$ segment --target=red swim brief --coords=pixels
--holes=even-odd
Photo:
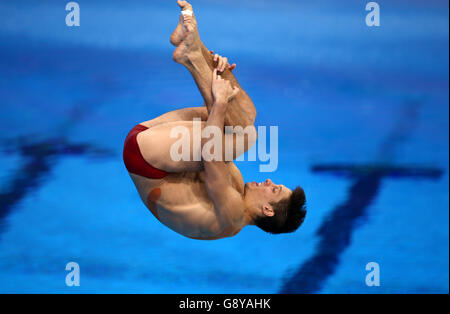
[[[123,155],[123,159],[126,167],[129,172],[138,175],[148,178],[153,179],[161,179],[168,175],[168,173],[162,170],[156,168],[146,162],[142,155],[137,142],[137,136],[139,133],[148,129],[147,127],[140,124],[138,124],[130,131],[126,138],[124,146]]]

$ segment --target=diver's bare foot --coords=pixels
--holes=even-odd
[[[183,26],[183,13],[180,13],[179,21],[177,26],[170,38],[170,42],[175,46],[178,46],[182,41],[185,35],[185,29]],[[178,6],[181,8],[182,12],[189,13],[193,14],[192,6],[187,2],[178,0]],[[194,21],[196,25],[195,17],[192,16],[194,20]]]
[[[198,33],[197,24],[192,12],[192,6],[185,1],[178,1],[178,5],[183,9],[184,14],[182,14],[182,24],[181,28],[182,32],[176,35],[182,34],[181,42],[175,50],[173,54],[173,58],[175,62],[183,64],[187,59],[189,54],[193,53],[200,50],[200,39]]]
[[[181,43],[182,40],[184,35],[183,22],[182,16],[180,16],[178,24],[176,28],[170,37],[170,41],[172,45],[177,46]]]

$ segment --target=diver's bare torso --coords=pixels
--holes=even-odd
[[[227,226],[221,226],[217,218],[214,206],[206,191],[204,179],[205,174],[202,170],[197,172],[187,172],[170,174],[162,179],[150,179],[130,173],[132,179],[142,200],[147,207],[159,221],[171,229],[189,238],[205,240],[212,240],[234,236],[242,229],[244,225],[241,221],[237,221]],[[228,165],[230,180],[234,188],[242,195],[244,194],[244,183],[243,178],[240,172],[233,162],[229,162]]]

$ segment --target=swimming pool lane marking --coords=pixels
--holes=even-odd
[[[339,176],[347,177],[354,181],[349,190],[347,199],[342,203],[336,206],[324,220],[316,234],[320,238],[314,254],[308,259],[294,272],[284,279],[279,293],[314,293],[320,291],[328,278],[334,274],[340,262],[340,256],[351,243],[351,236],[356,227],[365,222],[360,219],[366,215],[368,209],[379,193],[382,180],[390,178],[425,179],[438,179],[443,175],[443,170],[433,167],[407,166],[396,165],[389,161],[394,160],[396,151],[400,145],[406,142],[417,124],[418,118],[418,112],[421,102],[411,101],[405,104],[403,113],[379,149],[376,158],[376,162],[372,164],[324,164],[312,166],[312,171],[316,173],[329,173]]]
[[[81,143],[69,143],[66,139],[62,137],[34,142],[28,137],[22,137],[2,140],[2,146],[6,153],[19,153],[24,164],[12,175],[10,180],[4,191],[0,192],[0,236],[6,230],[7,222],[7,218],[13,211],[16,205],[30,193],[39,188],[45,181],[58,161],[65,156],[80,156],[85,155],[89,158],[94,159],[102,159],[111,157],[114,154],[109,150],[98,148],[91,144]]]

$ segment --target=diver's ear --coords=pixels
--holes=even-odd
[[[270,217],[274,216],[274,212],[273,207],[269,204],[267,204],[262,206],[262,211],[263,215],[268,216],[266,217]]]

